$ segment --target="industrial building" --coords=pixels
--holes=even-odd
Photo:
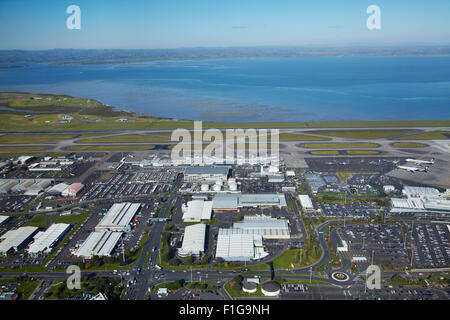
[[[1,179],[0,182],[0,193],[4,194],[10,192],[12,188],[13,187],[19,183],[19,180],[13,179]]]
[[[407,198],[392,198],[391,203],[392,207],[390,212],[395,213],[420,213],[424,212],[437,213],[450,213],[450,201],[447,197],[446,193],[440,193],[436,188],[404,186],[402,192]]]
[[[270,280],[271,281],[264,282],[261,286],[261,292],[266,296],[272,297],[277,296],[280,294],[281,290],[281,286],[276,281]]]
[[[302,208],[304,212],[309,213],[313,212],[315,210],[311,199],[308,194],[301,194],[298,196]]]
[[[317,194],[320,188],[326,186],[327,184],[326,182],[320,174],[314,173],[306,173],[305,176],[306,181],[307,179],[308,184],[310,187],[313,194]]]
[[[36,158],[33,156],[20,156],[16,159],[18,160],[13,161],[13,164],[20,165],[22,165],[27,164],[31,162]]]
[[[53,224],[44,232],[39,232],[34,238],[34,242],[28,247],[27,251],[29,255],[33,256],[37,256],[43,253],[49,253],[56,244],[61,240],[71,227],[70,224],[59,223],[57,224]]]
[[[84,185],[80,183],[74,183],[70,185],[61,193],[62,196],[67,197],[75,197],[84,187]]]
[[[117,203],[112,206],[105,215],[95,228],[96,231],[111,231],[122,232],[129,225],[133,218],[141,207],[141,203],[133,203],[127,202],[125,203]]]
[[[184,181],[189,182],[206,182],[227,181],[228,175],[229,175],[230,167],[228,166],[190,166],[185,169],[184,174]]]
[[[219,229],[219,230],[216,248],[216,258],[221,258],[227,261],[255,261],[263,259],[270,254],[264,250],[262,239],[262,236],[253,230],[237,229]]]
[[[7,216],[0,215],[0,226],[1,226],[9,220],[10,218],[11,217]]]
[[[30,186],[34,184],[34,180],[30,179],[22,179],[24,180],[19,180],[19,183],[12,187],[10,191],[13,192],[25,192]]]
[[[238,196],[235,194],[216,194],[213,199],[213,203],[212,208],[215,211],[234,211],[238,209]]]
[[[60,172],[65,167],[73,164],[74,162],[73,160],[65,158],[56,158],[54,159],[50,157],[43,159],[45,160],[35,163],[34,163],[28,167],[28,170],[34,172],[49,172],[51,171],[56,172]]]
[[[50,186],[53,181],[54,180],[46,179],[36,180],[25,192],[24,195],[28,195],[32,196],[37,195],[42,192],[49,186]]]
[[[285,199],[284,194],[242,194],[238,196],[238,206],[242,208],[255,207],[273,206],[282,207],[287,205]]]
[[[12,192],[19,193],[23,193],[26,195],[36,195],[45,190],[54,181],[51,179],[0,179],[0,193],[7,193]]]
[[[284,194],[216,194],[213,199],[213,210],[221,211],[232,210],[238,210],[238,208],[250,208],[270,206],[275,206],[280,207],[286,206],[286,202]]]
[[[209,220],[211,219],[212,205],[212,201],[196,200],[191,201],[187,202],[187,206],[182,205],[183,216],[182,218],[184,222],[197,222]]]
[[[198,224],[193,225],[189,226],[186,226],[183,239],[182,246],[178,251],[179,256],[184,256],[193,255],[197,256],[204,252],[205,248],[206,224]]]
[[[273,217],[262,215],[258,215],[254,216],[244,216],[244,220],[241,222],[235,222],[232,228],[237,229],[253,231],[261,235],[263,239],[290,239],[290,234],[289,229],[288,220],[272,218]]]
[[[268,178],[268,182],[271,183],[280,183],[284,182],[284,175],[282,174],[272,174],[267,176]]]
[[[69,185],[65,183],[60,183],[55,185],[48,190],[47,189],[46,194],[50,195],[54,195],[57,196],[61,195],[63,191],[69,187]]]
[[[21,227],[17,229],[8,231],[0,237],[0,255],[7,255],[8,253],[15,252],[23,248],[32,240],[34,235],[38,232],[38,227],[24,226],[26,227]]]
[[[243,283],[242,284],[242,291],[248,293],[254,293],[256,292],[258,287],[258,283],[252,281],[248,281],[248,279],[244,279]]]
[[[95,256],[111,256],[114,250],[122,235],[122,232],[102,231],[98,232],[92,232],[84,242],[78,249],[74,254],[75,256],[89,259]]]

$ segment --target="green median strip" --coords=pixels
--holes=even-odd
[[[109,146],[99,145],[100,146],[94,145],[84,145],[80,146],[71,146],[67,148],[68,150],[75,151],[114,151],[119,150],[130,151],[149,150],[154,149],[155,145],[119,145],[121,146],[113,145]]]
[[[427,145],[422,143],[418,143],[400,142],[396,142],[398,143],[393,143],[392,146],[400,148],[415,148],[426,147]]]
[[[70,139],[77,135],[71,134],[8,134],[0,136],[0,144],[24,144],[47,143],[51,143],[60,141]]]
[[[167,142],[172,142],[169,137],[161,137],[149,135],[135,134],[126,134],[122,135],[116,135],[105,137],[93,138],[87,139],[83,139],[76,141],[79,143],[94,143],[92,144],[101,143],[144,143]]]
[[[22,152],[35,151],[46,150],[47,148],[48,147],[29,146],[3,146],[1,147],[0,148],[0,152],[9,152],[18,153]],[[0,155],[1,157],[1,153]]]
[[[316,131],[309,131],[308,133],[326,136],[333,137],[349,138],[360,139],[373,139],[386,138],[397,135],[412,132],[409,130],[353,130],[349,131],[343,130],[338,130],[334,131],[328,130],[320,130]]]
[[[349,155],[373,155],[380,154],[380,152],[375,150],[346,150],[346,153]]]
[[[305,148],[320,149],[338,149],[359,148],[378,148],[380,144],[372,143],[312,143],[308,144],[301,144],[301,147]]]
[[[335,150],[320,150],[316,151],[311,151],[310,154],[315,155],[338,155],[340,154],[339,151]]]
[[[450,138],[450,131],[430,131],[432,132],[427,132],[425,133],[407,136],[397,138],[397,140],[445,140]]]

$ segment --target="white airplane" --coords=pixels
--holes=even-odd
[[[397,168],[401,169],[406,170],[412,173],[417,172],[426,172],[428,171],[428,167],[423,168],[421,167],[417,167],[401,166],[397,166]]]
[[[426,160],[410,159],[406,159],[406,162],[410,162],[418,164],[426,164],[430,165],[434,164],[434,160],[436,159],[432,158],[431,160]]]

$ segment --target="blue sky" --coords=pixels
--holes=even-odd
[[[306,0],[142,0],[126,1],[104,0],[0,0],[0,49],[109,48],[135,49],[142,48],[168,48],[210,46],[308,45],[334,45],[415,43],[450,44],[450,0],[421,1],[415,0]],[[369,31],[366,27],[366,8],[373,3],[381,8],[381,30]],[[81,30],[67,30],[66,25],[66,8],[73,3],[81,8]]]

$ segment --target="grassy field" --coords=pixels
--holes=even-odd
[[[275,281],[279,283],[280,284],[303,284],[310,285],[308,284],[315,285],[330,285],[330,283],[325,281],[315,280],[310,280],[312,281],[305,279],[276,279]]]
[[[410,142],[398,142],[391,144],[395,147],[402,148],[417,148],[424,147],[428,146],[426,144]]]
[[[46,95],[27,93],[0,93],[0,102],[7,106],[11,108],[22,108],[57,107],[64,107],[68,108],[72,107],[77,108],[97,108],[102,106],[101,102],[87,98],[81,98],[62,95]]]
[[[27,151],[27,155],[31,156],[40,157],[45,156],[47,155],[52,157],[63,156],[67,154],[68,153],[41,153],[28,153]],[[0,158],[11,158],[18,157],[23,155],[23,153],[2,153],[0,152]],[[2,148],[0,148],[0,151],[1,151]]]
[[[358,148],[375,148],[379,147],[379,145],[374,143],[311,143],[309,144],[301,144],[301,147],[307,148],[320,149],[339,149]]]
[[[343,131],[320,130],[318,131],[309,131],[309,133],[327,136],[332,137],[350,138],[361,139],[374,139],[385,138],[397,135],[412,132],[409,130],[357,130]]]
[[[314,136],[310,135],[300,134],[284,133],[279,134],[279,141],[327,141],[331,140],[330,138]],[[268,141],[270,141],[270,137],[268,137]]]
[[[426,120],[422,121],[334,121],[312,122],[260,122],[238,123],[211,122],[203,123],[203,128],[278,128],[348,128],[368,128],[391,127],[411,127],[446,126],[450,126],[450,120]]]
[[[61,216],[51,216],[50,219],[51,223],[63,223],[72,224],[77,225],[75,224],[80,224],[86,220],[92,213],[92,211],[88,211],[83,213],[77,214],[72,213],[72,214]]]
[[[30,226],[38,227],[44,229],[46,228],[46,217],[44,214],[34,215],[33,218],[25,225]]]
[[[194,121],[166,119],[134,114],[114,109],[97,101],[87,98],[82,98],[52,95],[0,92],[0,104],[21,110],[30,110],[42,112],[33,114],[32,117],[25,118],[26,112],[14,111],[1,111],[0,126],[3,132],[14,131],[39,131],[96,130],[129,130],[193,128]],[[450,126],[450,120],[440,120],[436,121],[347,121],[325,122],[255,122],[243,123],[203,122],[203,129],[214,128],[222,129],[229,128],[369,128],[421,126],[425,127],[436,126]],[[63,115],[70,115],[74,118],[68,123],[60,123],[59,121]],[[123,122],[117,121],[124,118],[129,121]]]
[[[399,138],[396,139],[398,140],[444,140],[449,139],[450,132],[450,131],[432,131],[430,132],[407,136]]]
[[[17,153],[31,151],[38,151],[47,149],[47,147],[29,146],[6,146],[8,147],[2,146],[4,147],[0,147],[0,152]]]
[[[346,150],[346,153],[349,155],[373,155],[380,154],[380,152],[375,150]]]
[[[50,143],[73,138],[76,135],[72,134],[9,134],[0,136],[0,144],[25,144],[46,143]]]
[[[317,151],[311,151],[310,153],[313,155],[338,155],[340,154],[339,151],[335,150],[321,150]]]
[[[77,142],[82,143],[141,143],[164,142],[171,142],[170,137],[160,137],[149,135],[131,134],[126,135],[118,135],[106,137],[94,138],[78,140]]]
[[[105,146],[85,145],[82,145],[78,146],[71,146],[67,148],[68,150],[75,151],[107,151],[124,150],[129,151],[150,150],[154,148],[156,146],[152,145],[138,145],[132,146],[128,145],[120,146]]]

